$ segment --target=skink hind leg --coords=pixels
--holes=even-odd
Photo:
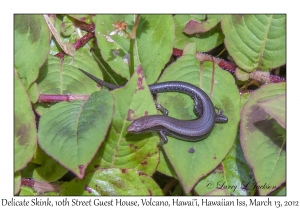
[[[223,115],[223,113],[221,109],[215,106],[215,109],[219,110],[218,111],[218,112],[215,117],[215,122],[220,123],[224,123],[228,122],[228,120],[227,116]]]

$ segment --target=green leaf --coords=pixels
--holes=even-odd
[[[186,25],[190,20],[194,20],[196,16],[200,21],[200,19],[204,19],[201,14],[198,18],[197,15],[176,15],[174,16],[175,28],[175,36],[174,47],[179,49],[183,49],[188,43],[196,43],[198,53],[199,52],[206,52],[218,46],[223,43],[224,37],[224,36],[219,25],[204,33],[199,34],[187,35],[183,32]]]
[[[173,19],[171,15],[142,15],[137,29],[136,52],[137,59],[139,63],[140,63],[146,77],[147,84],[152,84],[156,82],[161,72],[165,65],[169,60],[172,54],[174,40],[175,36],[174,32],[175,28]]]
[[[90,94],[99,89],[96,84],[89,78],[77,69],[79,68],[83,69],[97,77],[102,79],[102,74],[96,62],[84,53],[78,52],[74,52],[74,61],[70,56],[66,56],[66,57],[61,65],[60,59],[54,56],[50,55],[48,59],[46,64],[41,68],[39,77],[37,81],[41,94],[71,94],[69,93],[78,94]]]
[[[66,196],[73,195],[71,196],[86,195],[125,195],[162,195],[162,192],[159,187],[152,178],[138,171],[131,169],[120,169],[112,168],[110,169],[100,169],[90,173],[86,174],[85,179],[80,179],[76,178],[69,182],[64,183],[61,187],[60,195]]]
[[[32,160],[31,162],[29,162],[25,168],[20,171],[21,173],[22,178],[32,178],[33,170],[39,166],[39,165],[34,163]]]
[[[159,164],[157,168],[158,171],[166,175],[171,177],[175,177],[177,180],[178,178],[175,171],[174,170],[174,169],[165,153],[161,150],[160,151],[160,157]]]
[[[37,193],[34,191],[35,190],[30,187],[28,187],[22,186],[19,194],[21,196],[37,196]]]
[[[51,107],[48,112],[41,117],[39,127],[39,144],[45,152],[74,173],[81,179],[84,175],[85,170],[88,164],[94,156],[101,144],[104,140],[108,129],[112,119],[114,104],[113,96],[106,89],[93,93],[87,101],[82,101],[62,102]]]
[[[245,103],[246,103],[250,96],[250,93],[248,92],[244,93],[243,92],[240,96],[240,108],[239,106],[240,110],[241,112],[242,110],[242,109]]]
[[[286,186],[284,185],[282,186],[268,195],[272,196],[286,196]]]
[[[107,168],[134,168],[150,175],[154,173],[159,161],[159,152],[157,146],[158,138],[149,133],[140,135],[127,134],[126,130],[132,120],[140,117],[146,114],[157,114],[157,113],[152,96],[145,82],[144,75],[141,69],[139,67],[128,83],[123,88],[116,89],[111,92],[116,100],[114,114],[112,124],[108,132],[106,141],[103,144],[89,166],[87,171],[93,171],[96,167]]]
[[[16,195],[20,192],[21,184],[21,175],[20,171],[18,171],[14,173],[14,195]]]
[[[195,190],[199,195],[208,195],[214,191],[222,189],[226,192],[226,195],[233,195],[237,196],[246,195],[254,195],[256,190],[255,185],[255,180],[253,180],[253,176],[252,169],[248,166],[243,154],[242,148],[238,139],[237,140],[228,154],[222,162],[216,169],[203,179],[196,185]]]
[[[212,72],[213,67],[211,62],[205,62],[200,67],[200,62],[196,59],[194,54],[190,54],[184,53],[184,55],[166,69],[158,82],[171,81],[183,81],[197,86],[204,90],[209,96],[212,95],[212,100],[214,105],[222,109],[224,114],[228,117],[229,121],[223,124],[216,123],[212,133],[205,140],[194,142],[182,141],[174,138],[168,137],[169,141],[164,145],[164,149],[167,156],[174,168],[182,185],[186,192],[189,192],[198,181],[214,169],[224,158],[232,147],[237,131],[237,127],[239,120],[239,94],[231,74],[222,70],[215,64],[213,87],[211,87],[212,81]],[[193,111],[194,103],[192,99],[188,96],[180,93],[171,92],[169,93],[161,93],[158,97],[158,103],[169,110],[169,116],[179,119],[188,120],[197,118]],[[194,153],[188,153],[190,148],[196,149]],[[188,52],[193,52],[188,49],[184,50]],[[193,47],[191,44],[185,48]]]
[[[261,108],[270,115],[284,128],[286,128],[286,94],[282,94],[277,96],[276,96],[268,100],[263,101],[259,102],[258,103]]]
[[[50,33],[45,21],[42,15],[15,15],[14,20],[14,67],[16,70],[19,77],[27,90],[30,86],[36,79],[38,77],[39,69],[45,61],[48,55],[50,47],[49,45],[50,37]]]
[[[32,171],[32,175],[28,178],[32,178],[35,180],[39,181],[52,182],[56,181],[66,174],[68,170],[61,165],[51,157],[49,157],[38,145],[35,156],[32,161],[33,162],[39,164],[39,166],[34,167]]]
[[[191,15],[191,19],[192,18],[186,25],[184,29],[184,32],[189,35],[197,33],[202,33],[206,32],[210,30],[218,24],[221,20],[222,15],[205,15],[203,19],[203,15]]]
[[[62,166],[52,158],[50,157],[49,157],[42,166],[35,168],[33,172],[32,178],[35,180],[41,181],[52,182],[56,181],[64,176],[68,171],[67,169]]]
[[[222,186],[227,185],[226,181],[224,167],[222,163],[208,175],[206,176],[202,179],[200,181],[195,187],[194,189],[197,194],[200,195],[210,195],[210,194],[220,190],[224,191],[224,195],[228,195],[226,192],[226,188]]]
[[[286,130],[279,125],[276,120],[269,115],[266,111],[259,106],[258,102],[268,100],[278,96],[279,95],[284,95],[286,91],[285,87],[286,83],[280,83],[276,84],[263,85],[261,88],[251,93],[249,98],[242,110],[241,115],[240,131],[241,133],[241,143],[247,163],[252,167],[255,177],[255,179],[259,186],[266,186],[257,189],[260,195],[266,195],[278,188],[286,179]]]
[[[75,30],[76,29],[74,25],[73,24],[72,19],[68,16],[64,16],[63,21],[61,25],[61,29],[60,32],[65,36],[70,36]]]
[[[248,165],[243,153],[243,151],[240,144],[240,140],[238,138],[230,151],[223,161],[222,164],[225,177],[226,184],[225,185],[230,187],[225,188],[227,193],[227,195],[234,195],[238,196],[245,195],[254,195],[256,191],[255,183],[254,179],[254,175],[250,166]],[[236,189],[234,188],[236,185]],[[231,188],[232,185],[233,188]]]
[[[259,14],[254,15],[223,15],[222,20],[222,27],[225,37],[225,42],[226,48],[235,61],[236,64],[242,69],[248,72],[252,72],[254,70],[269,70],[280,66],[286,63],[286,19],[285,15],[275,15],[269,14],[265,15]]]
[[[236,78],[240,81],[248,81],[250,77],[250,74],[244,71],[239,68],[236,68],[235,73]]]
[[[18,171],[23,168],[26,167],[27,163],[31,160],[35,152],[37,139],[36,125],[35,116],[33,112],[29,98],[27,94],[26,90],[15,71],[14,80],[14,172]]]
[[[30,100],[33,104],[37,102],[39,98],[39,91],[37,83],[33,83],[29,88],[28,90],[28,94],[30,98]]]
[[[75,94],[90,94],[100,89],[99,88],[96,83],[89,78],[77,69],[81,68],[90,73],[101,79],[103,78],[100,70],[97,64],[94,59],[93,59],[85,53],[80,52],[76,51],[74,54],[74,59],[69,56],[65,56],[63,63],[61,63],[61,60],[55,56],[49,55],[48,59],[44,66],[41,68],[39,77],[37,81],[40,92],[40,94]],[[39,115],[42,115],[48,110],[51,105],[43,103],[38,103],[33,106]]]
[[[124,32],[120,32],[121,35],[118,34],[112,35],[109,34],[116,29],[112,25],[118,21],[124,21],[128,24],[127,28],[131,30],[135,19],[135,15],[96,15],[95,24],[95,34],[99,48],[100,48],[103,59],[109,64],[114,71],[126,79],[130,79],[129,64],[128,59],[125,58],[129,55],[130,44],[130,40],[126,38],[125,34]],[[135,63],[136,67],[139,64]]]
[[[172,51],[174,36],[174,23],[171,15],[141,15],[136,35],[136,43],[133,48],[134,52],[134,68],[141,65],[145,72],[148,84],[154,83],[157,79],[165,65],[169,61]],[[97,15],[95,24],[96,28],[95,33],[101,53],[104,59],[118,74],[127,79],[129,79],[131,75],[129,69],[129,61],[127,58],[130,54],[130,40],[126,37],[124,32],[118,33],[114,35],[110,35],[115,29],[112,25],[119,21],[125,21],[127,24],[127,30],[130,34],[136,17],[136,15]]]

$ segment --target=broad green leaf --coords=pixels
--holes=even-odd
[[[16,70],[19,77],[27,90],[33,82],[38,78],[39,69],[45,61],[48,55],[49,51],[50,32],[42,15],[18,15],[20,14],[14,16],[14,67]]]
[[[135,119],[148,114],[157,114],[157,112],[150,92],[145,82],[144,75],[140,67],[139,67],[128,83],[124,87],[111,91],[116,101],[114,114],[112,124],[108,132],[106,140],[101,147],[86,171],[93,171],[96,167],[105,168],[133,168],[141,171],[147,174],[151,175],[154,173],[159,161],[159,152],[157,146],[158,138],[150,133],[136,135],[128,134],[126,130],[130,123]]]
[[[61,187],[60,195],[66,196],[73,195],[71,196],[86,195],[119,195],[117,196],[124,195],[162,195],[162,192],[159,187],[151,177],[138,171],[131,169],[120,169],[113,168],[109,169],[99,169],[95,171],[91,172],[86,175],[84,179],[80,179],[76,178],[69,182],[64,183]]]
[[[89,78],[77,69],[79,68],[83,69],[99,78],[103,78],[99,67],[95,61],[85,53],[80,52],[76,51],[74,54],[74,59],[69,56],[65,57],[63,62],[61,65],[61,60],[55,56],[49,55],[48,59],[44,66],[41,68],[39,77],[37,81],[40,92],[40,94],[57,94],[61,95],[66,94],[90,94],[99,89],[96,83]],[[49,104],[42,103],[38,103],[34,105],[35,109],[39,115],[43,115],[47,111],[50,106]]]
[[[175,28],[173,19],[171,15],[142,15],[138,26],[137,33],[137,37],[135,49],[137,52],[137,57],[138,63],[140,63],[145,75],[148,84],[152,84],[156,82],[162,70],[171,57],[173,48],[173,44],[175,36],[174,32]]]
[[[258,191],[260,195],[266,195],[278,188],[286,179],[286,130],[279,125],[276,120],[269,115],[265,110],[260,107],[258,103],[261,101],[265,101],[286,93],[285,83],[279,83],[277,84],[272,84],[261,86],[261,88],[251,93],[249,98],[242,110],[241,115],[240,131],[241,133],[241,145],[246,159],[248,163],[252,168],[255,176],[255,179],[258,184]]]
[[[14,80],[14,172],[18,171],[26,166],[27,164],[32,158],[35,152],[37,139],[36,123],[35,118],[28,95],[27,94],[26,89],[15,71]]]
[[[198,53],[199,52],[206,52],[218,46],[223,43],[224,37],[224,36],[219,25],[204,33],[198,34],[188,35],[184,33],[184,29],[186,25],[190,20],[194,20],[197,15],[175,15],[174,17],[175,27],[176,25],[175,32],[175,36],[174,47],[179,49],[183,49],[188,43],[196,43]],[[202,19],[202,15],[199,16],[198,19]]]
[[[14,173],[14,195],[16,195],[20,192],[21,184],[21,175],[20,171],[18,171]]]
[[[54,56],[50,55],[48,59],[46,64],[41,68],[39,77],[37,81],[41,94],[84,94],[82,93],[88,94],[92,93],[97,90],[99,90],[96,83],[94,82],[80,71],[77,69],[79,68],[83,69],[97,77],[102,79],[102,74],[96,62],[87,55],[83,53],[79,52],[74,52],[74,61],[69,55],[65,58],[62,65],[60,59]]]
[[[144,70],[148,83],[151,84],[155,82],[160,74],[161,71],[169,60],[172,53],[173,42],[174,38],[174,23],[171,15],[141,15],[137,30],[135,44],[133,50],[134,58],[134,69],[140,64]],[[101,53],[104,59],[111,67],[117,73],[128,80],[132,74],[129,69],[130,40],[126,37],[124,32],[122,32],[111,35],[111,33],[115,31],[113,25],[119,21],[124,21],[127,25],[127,30],[130,34],[137,15],[97,15],[95,24],[96,28],[95,33]]]
[[[284,128],[286,128],[286,94],[282,94],[277,96],[276,96],[268,100],[260,102],[258,102],[259,106],[263,109],[269,114]]]
[[[216,169],[203,179],[196,185],[195,190],[199,195],[207,195],[216,190],[220,190],[221,189],[225,191],[227,195],[235,195],[239,196],[244,195],[254,195],[256,190],[255,185],[255,181],[253,177],[252,169],[248,166],[243,154],[242,148],[241,148],[239,140],[237,140],[230,151],[220,165]]]
[[[187,23],[184,29],[184,32],[187,34],[203,33],[208,31],[210,30],[218,24],[221,20],[222,15],[205,15],[203,19],[203,15],[189,15],[191,16],[191,20]]]
[[[280,66],[286,63],[286,16],[281,14],[275,15],[269,14],[265,15],[259,14],[254,15],[223,15],[222,20],[222,27],[225,37],[225,42],[226,48],[235,61],[236,64],[242,69],[248,72],[252,72],[254,70],[269,70]]]
[[[87,166],[96,153],[101,144],[104,140],[108,129],[112,119],[114,104],[113,96],[106,90],[102,90],[93,93],[87,101],[82,101],[62,102],[52,106],[47,113],[46,113],[41,117],[39,125],[39,146],[50,156],[77,175],[81,179],[84,175],[84,173]]]
[[[212,98],[213,104],[217,107],[222,109],[224,114],[229,118],[228,123],[221,124],[217,122],[212,132],[205,140],[195,142],[183,141],[169,137],[169,142],[164,145],[164,149],[170,162],[171,162],[185,191],[189,192],[198,181],[219,165],[231,148],[235,139],[237,131],[237,127],[239,120],[239,94],[231,74],[222,70],[216,65],[214,70],[211,62],[204,62],[202,66],[196,58],[194,54],[185,53],[190,51],[186,49],[194,46],[188,45],[184,51],[184,55],[166,69],[158,82],[171,81],[183,81],[197,86],[204,90]],[[193,111],[194,103],[190,97],[181,93],[169,92],[171,93],[163,93],[159,94],[158,101],[161,105],[169,110],[169,116],[179,119],[190,120],[197,118]],[[189,153],[190,148],[194,149],[195,153]],[[212,76],[214,79],[212,88]]]

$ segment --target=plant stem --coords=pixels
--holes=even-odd
[[[55,192],[57,192],[58,193],[60,189],[60,185],[52,183],[42,182],[28,179],[22,178],[21,181],[21,185],[24,186],[30,187],[34,189],[37,193]]]
[[[130,39],[130,48],[129,53],[130,51],[129,66],[130,76],[132,76],[134,72],[134,51],[135,39]]]
[[[90,32],[86,34],[74,43],[73,45],[75,49],[76,50],[83,46],[95,36],[94,33],[95,32]],[[65,54],[62,50],[62,52],[57,53],[55,56],[59,58],[63,58],[65,55]]]
[[[208,54],[197,52],[196,55],[197,59],[202,62],[205,61],[211,61],[215,63],[221,68],[233,74],[235,74],[237,66],[235,64],[217,57],[214,57]],[[268,72],[264,72],[256,70],[251,73],[250,74],[250,78],[260,82],[263,83],[275,83],[284,82],[286,81],[285,78],[280,77],[275,75],[272,75]],[[182,56],[183,51],[179,49],[175,48],[173,48],[173,55],[178,56]]]
[[[66,101],[81,100],[86,100],[88,99],[90,95],[56,95],[44,94],[40,94],[39,97],[38,101],[41,102],[47,103],[58,102]]]
[[[131,35],[131,39],[135,39],[136,37],[136,32],[140,18],[140,14],[139,13],[136,17],[134,25],[132,29]]]
[[[129,65],[130,75],[132,76],[134,72],[134,47],[136,39],[136,32],[138,25],[140,17],[139,13],[136,17],[133,28],[132,29],[130,36],[129,35],[130,41],[130,51],[129,49],[130,54],[130,58]]]

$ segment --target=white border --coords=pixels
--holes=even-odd
[[[300,105],[298,86],[299,82],[299,65],[295,64],[299,60],[299,25],[298,4],[292,2],[274,0],[230,1],[159,1],[155,0],[149,1],[135,1],[131,0],[115,1],[65,1],[61,0],[39,1],[28,0],[24,1],[3,1],[1,4],[1,41],[2,45],[1,54],[1,81],[0,85],[1,97],[1,143],[0,150],[1,158],[0,199],[12,199],[13,191],[13,87],[13,14],[18,13],[174,13],[234,13],[238,14],[245,13],[287,13],[287,57],[288,81],[287,86],[288,90],[287,97],[287,159],[288,163],[287,182],[287,197],[270,197],[271,200],[291,201],[296,200],[300,201],[298,191],[300,188],[298,177],[300,171],[298,154],[300,153],[299,140],[299,116],[298,112]],[[260,200],[266,200],[268,197],[238,197],[237,198],[225,197],[226,200],[236,200],[236,199],[248,201],[250,198]],[[119,197],[125,200],[139,200],[144,197]],[[168,200],[170,203],[174,197],[156,197],[155,200]],[[208,197],[209,200],[220,200],[224,197]],[[180,197],[181,200],[189,200],[194,199],[191,197]],[[63,198],[55,197],[50,200],[60,200]],[[180,209],[183,207],[172,207],[172,209]],[[89,208],[97,209],[106,207],[94,207]],[[197,197],[198,201],[206,197]],[[132,207],[127,207],[124,209],[132,209]],[[89,198],[77,198],[84,200]],[[14,197],[16,199],[23,199],[22,197],[18,198]],[[112,198],[102,198],[108,200]],[[82,207],[72,207],[77,209]],[[224,207],[230,209],[233,207]]]

